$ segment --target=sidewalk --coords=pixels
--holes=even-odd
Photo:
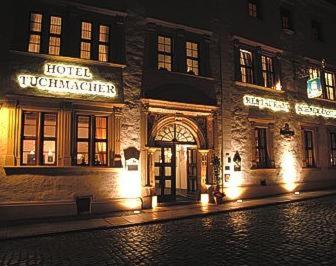
[[[272,205],[305,200],[315,198],[327,196],[336,194],[336,190],[322,190],[324,191],[302,192],[298,195],[292,193],[283,195],[259,199],[244,200],[243,202],[227,202],[219,206],[210,204],[205,206],[200,204],[185,205],[181,205],[165,207],[158,207],[154,209],[144,210],[138,213],[128,213],[122,216],[115,216],[99,218],[91,218],[79,220],[36,223],[26,225],[6,226],[0,228],[0,240],[46,235],[69,232],[90,230],[95,229],[106,229],[127,226],[137,225],[193,217],[209,215],[217,213],[255,208],[263,206]]]

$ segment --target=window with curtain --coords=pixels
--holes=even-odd
[[[328,100],[335,100],[335,78],[334,73],[326,72],[324,73],[325,81],[325,95]]]
[[[62,18],[57,16],[50,16],[50,20],[49,39],[49,54],[52,55],[60,55],[61,42],[62,24]]]
[[[186,62],[187,72],[195,75],[199,75],[199,47],[198,43],[188,41],[187,43],[186,41]]]
[[[172,40],[170,37],[159,35],[158,38],[157,48],[158,58],[158,69],[162,69],[170,71],[172,70]]]
[[[40,53],[41,48],[41,44],[42,24],[42,14],[32,12],[30,15],[30,30],[28,48],[28,52],[36,53]]]
[[[240,67],[241,77],[241,81],[245,83],[252,83],[254,82],[253,73],[253,59],[252,52],[246,50],[240,49]]]
[[[256,157],[255,155],[256,163],[256,168],[267,168],[271,167],[268,151],[267,146],[267,129],[265,128],[258,127],[256,128],[255,129],[255,147]]]
[[[104,25],[100,25],[99,28],[99,43],[98,60],[103,62],[107,62],[109,59],[109,43],[110,33],[110,29],[109,27]]]
[[[92,38],[92,23],[88,22],[82,22],[81,25],[81,39],[80,54],[80,58],[85,59],[91,59]]]
[[[336,167],[336,132],[331,132],[329,136],[330,138],[330,166],[335,167]]]
[[[107,158],[108,136],[107,127],[108,129],[108,118],[104,116],[94,116],[78,115],[76,119],[76,161],[76,165],[87,166],[108,166]]]
[[[264,55],[261,57],[262,61],[262,73],[263,83],[264,87],[271,88],[273,88],[275,85],[274,79],[275,81],[274,73],[273,60],[271,57],[265,56]]]
[[[21,149],[21,165],[56,165],[56,153],[57,131],[57,114],[53,113],[25,112],[23,112],[22,124]]]
[[[313,135],[313,131],[309,130],[305,130],[303,131],[304,139],[304,148],[305,162],[305,166],[309,168],[311,168],[316,167],[315,163],[314,152],[314,146]]]

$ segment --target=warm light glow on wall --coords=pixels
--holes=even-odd
[[[202,205],[207,205],[209,202],[209,194],[207,193],[202,193],[201,196],[201,200],[200,200]]]
[[[297,170],[295,157],[293,156],[293,152],[289,151],[290,150],[285,150],[282,155],[281,160],[281,166],[283,182],[283,186],[288,192],[292,192],[297,186]]]
[[[228,182],[225,182],[225,193],[228,199],[230,200],[234,200],[238,199],[242,195],[245,190],[245,188],[241,187],[243,183],[243,173],[241,172],[232,172],[230,178]]]
[[[275,88],[277,91],[281,91],[282,90],[282,86],[280,80],[279,83],[278,81],[275,87]]]
[[[122,198],[139,198],[141,195],[141,183],[140,176],[138,171],[130,171],[124,170],[120,176],[119,184],[120,194]]]
[[[152,208],[156,208],[158,205],[158,197],[156,196],[152,196]]]

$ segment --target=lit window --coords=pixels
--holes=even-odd
[[[56,148],[57,120],[57,115],[50,113],[24,112],[23,115],[22,138],[21,157],[21,161],[22,165],[56,165]]]
[[[267,129],[265,128],[255,128],[255,149],[256,153],[255,157],[256,161],[256,168],[269,168],[271,165],[268,153],[267,144]]]
[[[107,138],[107,117],[99,116],[85,116],[81,115],[77,117],[76,123],[77,125],[76,152],[76,164],[84,166],[107,166],[107,147],[108,143]],[[94,133],[93,136],[89,133],[94,129]]]
[[[319,69],[315,68],[309,68],[309,79],[315,79],[320,77],[320,73]]]
[[[271,88],[275,87],[274,86],[274,73],[273,64],[273,60],[271,57],[265,56],[263,56],[261,57],[262,61],[262,71],[263,83],[264,87]]]
[[[241,77],[241,81],[245,83],[253,83],[254,79],[253,78],[253,60],[252,53],[249,51],[244,50],[240,49],[240,65]]]
[[[108,58],[109,52],[109,28],[108,26],[100,25],[99,30],[99,61],[107,62],[109,57]]]
[[[193,42],[186,42],[186,56],[187,72],[195,75],[199,75],[199,59],[198,44]]]
[[[330,135],[330,166],[335,167],[336,167],[336,134],[335,132],[331,132]]]
[[[314,149],[313,136],[313,131],[309,130],[305,130],[303,131],[304,135],[304,147],[305,163],[305,167],[312,168],[310,167],[315,167]]]
[[[54,55],[60,55],[61,38],[62,18],[60,17],[51,16],[50,18],[50,22],[49,41],[49,54]]]
[[[81,35],[81,41],[80,54],[80,58],[85,59],[91,59],[91,53],[92,27],[92,23],[86,22],[82,22]]]
[[[31,13],[30,20],[30,34],[29,38],[28,51],[34,53],[39,53],[40,51],[41,40],[42,24],[42,14],[35,13]]]
[[[335,100],[335,78],[333,73],[325,72],[325,90],[326,98],[329,100]]]
[[[248,12],[249,16],[257,18],[258,14],[257,3],[254,1],[250,1],[252,0],[248,1]]]
[[[158,36],[158,49],[157,47],[158,53],[158,69],[164,69],[170,71],[171,71],[172,62],[171,45],[171,39],[170,37]]]

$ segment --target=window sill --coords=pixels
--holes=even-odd
[[[307,98],[310,100],[317,100],[318,101],[331,103],[336,104],[336,100],[332,100],[321,98]]]
[[[4,169],[5,174],[9,176],[12,175],[46,175],[55,176],[62,175],[66,176],[77,175],[84,175],[102,173],[120,173],[123,168],[109,167],[93,167],[71,166],[67,167],[53,166],[5,166]]]
[[[242,82],[238,81],[235,81],[235,85],[239,87],[248,88],[257,89],[270,92],[277,93],[283,93],[286,92],[282,90],[278,90],[271,88],[265,87],[258,85],[247,83]]]
[[[83,59],[76,57],[71,57],[59,55],[60,56],[55,55],[51,55],[38,53],[27,52],[23,51],[12,50],[9,52],[16,54],[27,56],[38,57],[46,59],[50,59],[52,60],[65,62],[74,63],[90,64],[104,66],[116,67],[120,68],[124,68],[128,65],[122,64],[110,62],[105,62],[94,60]]]
[[[291,29],[287,28],[282,28],[281,30],[285,33],[289,35],[294,35],[295,33],[295,31]]]
[[[168,75],[179,75],[193,78],[209,80],[213,81],[215,79],[212,77],[208,77],[200,75],[191,74],[182,72],[172,71],[156,69],[155,72],[160,73],[164,73]]]

